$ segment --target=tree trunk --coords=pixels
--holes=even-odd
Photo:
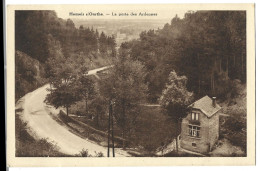
[[[51,95],[53,90],[52,89],[52,81],[50,84],[50,93]]]
[[[236,62],[235,55],[233,56],[234,58],[233,57],[234,63],[234,69],[236,65]]]
[[[123,108],[122,112],[123,124],[122,123],[123,127],[123,149],[125,149],[125,101],[123,98],[122,102],[122,106]]]
[[[88,115],[88,98],[86,96],[85,101],[85,106],[86,108],[85,107],[86,115]]]
[[[98,128],[99,126],[99,112],[97,112],[96,119],[96,124]]]
[[[227,64],[226,69],[227,76],[229,76],[229,68],[228,64],[229,66],[229,61],[227,57],[227,62],[226,66]]]
[[[241,65],[242,73],[241,71],[242,75],[241,73],[243,79],[244,76],[244,72],[243,63],[244,62],[243,59],[243,52],[241,55]],[[241,78],[241,80],[242,80],[242,79]]]
[[[219,72],[223,71],[222,70],[222,60],[220,58],[219,63]]]
[[[198,64],[199,78],[198,82],[199,86],[197,87],[199,87],[198,94],[200,94],[200,71],[201,73],[200,66],[200,61],[199,54],[197,55],[198,59]]]
[[[176,151],[178,154],[178,133],[176,136]],[[177,126],[178,128],[178,124],[177,122]]]
[[[210,82],[211,90],[211,94],[213,91],[213,86],[212,81],[213,83],[212,79],[213,81],[213,76],[212,75],[214,74],[211,74],[211,84]]]
[[[215,95],[215,83],[214,72],[212,72],[211,77],[211,89],[212,95]]]
[[[215,74],[213,72],[213,96],[215,96]]]
[[[125,149],[125,134],[124,127],[122,132],[123,144],[123,149]]]
[[[179,125],[181,122],[180,123],[180,118],[177,119],[176,128],[177,133],[176,138],[176,151],[178,154],[178,136],[180,133]]]
[[[66,106],[66,112],[68,117],[69,110],[68,112],[69,108],[70,107]]]
[[[200,79],[200,75],[199,77],[199,82],[198,80],[199,85],[198,88],[199,86],[198,94],[200,94],[200,81],[201,83]]]

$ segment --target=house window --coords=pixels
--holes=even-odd
[[[193,125],[189,125],[189,135],[193,137],[200,137],[200,127],[198,126]]]
[[[196,143],[192,143],[192,146],[195,147],[196,147]]]
[[[199,120],[199,113],[193,113],[192,111],[192,120]]]
[[[199,120],[199,113],[196,113],[195,116],[195,120]]]

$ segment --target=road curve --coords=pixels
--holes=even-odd
[[[74,155],[79,153],[83,148],[88,150],[89,154],[95,155],[95,152],[102,152],[106,156],[107,152],[107,148],[106,148],[88,140],[89,139],[84,139],[76,135],[71,132],[65,127],[56,122],[49,114],[50,110],[54,114],[58,114],[60,110],[53,107],[48,107],[48,110],[45,109],[47,105],[43,102],[45,98],[48,93],[47,88],[49,88],[49,84],[47,84],[30,93],[26,94],[16,105],[16,108],[20,108],[24,109],[20,117],[22,120],[27,122],[32,132],[36,138],[48,138],[48,141],[51,141],[57,144],[57,145],[62,153]],[[116,157],[130,156],[128,153],[120,149],[116,149]]]

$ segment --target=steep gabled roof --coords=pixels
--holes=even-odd
[[[212,99],[208,96],[207,95],[202,98],[196,101],[189,106],[190,107],[201,110],[207,117],[211,117],[212,116],[222,108],[216,103],[215,108],[212,103]]]

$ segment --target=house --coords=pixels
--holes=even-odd
[[[205,154],[211,151],[213,146],[214,146],[217,141],[219,137],[219,112],[222,108],[216,103],[216,99],[214,96],[211,100],[211,98],[207,96],[204,96],[204,97],[196,101],[192,104],[189,106],[190,110],[190,111],[187,115],[187,117],[182,120],[181,129],[181,135],[180,144],[181,148],[191,151],[192,151]]]

